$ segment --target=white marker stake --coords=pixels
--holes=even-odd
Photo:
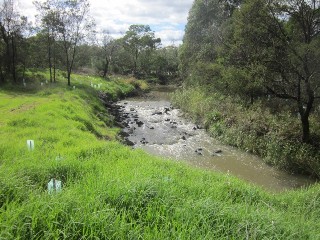
[[[34,151],[34,140],[27,140],[27,144],[28,150],[32,151],[33,149]]]
[[[56,161],[60,161],[64,159],[63,158],[60,154],[56,157]]]
[[[73,89],[76,89],[76,86],[73,86]]]
[[[49,194],[56,192],[60,192],[61,190],[61,181],[59,181],[54,178],[52,179],[51,179],[47,185],[48,186],[48,190]]]

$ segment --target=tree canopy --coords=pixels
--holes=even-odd
[[[288,1],[282,0],[251,0],[241,1],[195,0],[190,11],[186,31],[180,55],[182,63],[181,68],[187,78],[187,83],[191,85],[198,84],[202,85],[209,84],[212,88],[228,94],[235,94],[252,102],[257,98],[272,96],[294,103],[295,108],[300,115],[302,132],[302,142],[310,142],[310,134],[309,117],[320,94],[319,88],[320,82],[320,1],[316,0],[307,1],[301,0]]]

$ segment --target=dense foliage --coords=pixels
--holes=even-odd
[[[319,143],[318,123],[312,119],[319,119],[320,75],[320,1],[316,0],[309,1],[299,0],[290,1],[278,0],[267,1],[257,0],[232,1],[216,0],[195,0],[190,11],[183,43],[180,53],[181,63],[180,69],[186,80],[186,86],[190,88],[201,87],[209,98],[215,94],[233,98],[236,105],[240,105],[244,112],[249,111],[256,102],[261,105],[261,112],[268,111],[276,116],[287,115],[287,122],[291,122],[296,119],[298,114],[300,122],[300,130],[297,147],[301,142],[308,144],[316,149]],[[266,130],[257,134],[265,137],[280,130],[264,129]],[[286,141],[296,142],[296,133],[285,135]],[[258,152],[262,149],[258,145],[253,152]]]

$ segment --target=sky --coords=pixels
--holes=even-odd
[[[117,38],[121,37],[128,29],[131,24],[140,24],[149,25],[154,32],[156,37],[160,37],[163,46],[167,46],[173,44],[177,45],[181,44],[184,33],[185,26],[187,22],[188,13],[194,0],[89,0],[91,7],[91,14],[94,18],[99,32],[108,31],[112,37]],[[36,12],[31,0],[18,0],[18,4],[22,15],[27,16],[30,21],[34,21],[34,16]]]

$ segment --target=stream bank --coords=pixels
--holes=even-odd
[[[120,101],[109,106],[109,111],[114,115],[119,126],[122,130],[120,135],[126,144],[136,148],[141,148],[152,154],[177,161],[185,162],[193,166],[214,171],[219,171],[234,175],[248,182],[262,187],[265,189],[276,192],[298,188],[312,184],[313,180],[301,175],[292,175],[273,168],[266,164],[258,157],[235,148],[225,145],[209,136],[205,130],[185,118],[183,112],[171,106],[169,94],[175,89],[171,87],[159,87],[142,96],[128,98]]]

